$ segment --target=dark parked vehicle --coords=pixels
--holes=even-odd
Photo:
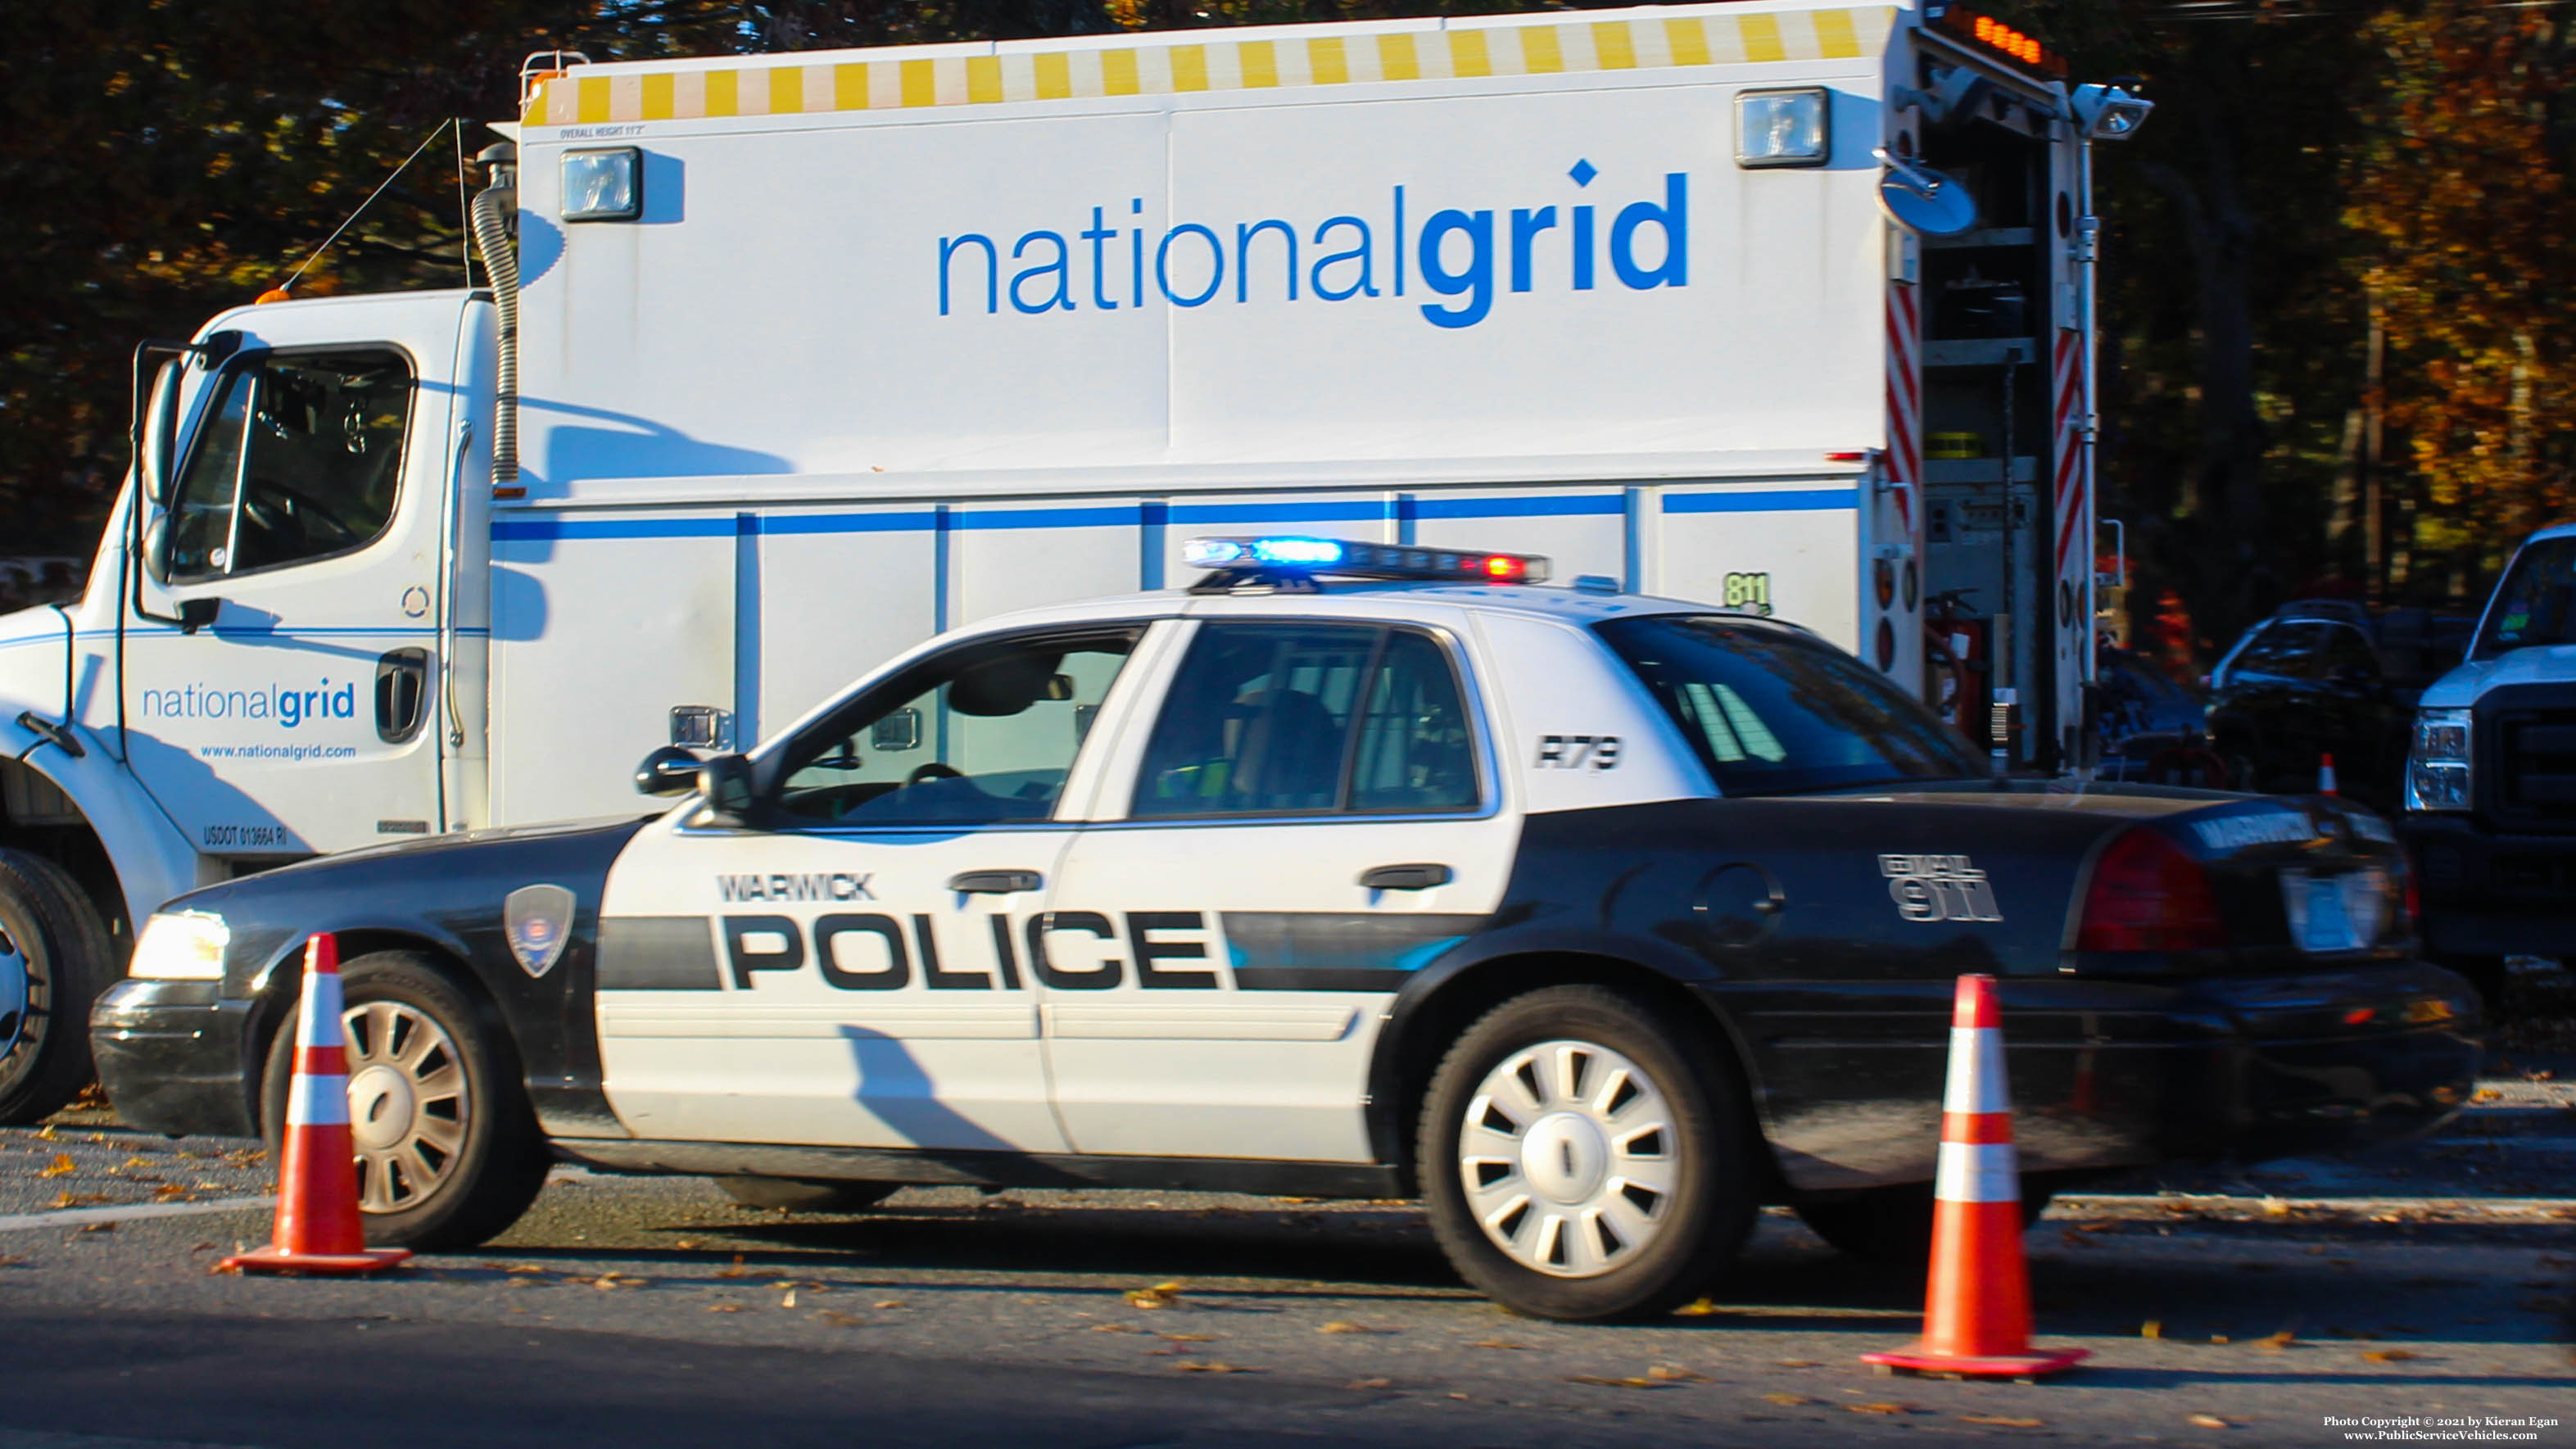
[[[2248,631],[2211,674],[2207,725],[2213,748],[2226,763],[2234,789],[2300,794],[2315,790],[2322,756],[2333,755],[2341,792],[2385,810],[2394,811],[2415,696],[2421,685],[2393,678],[2356,605],[2352,617],[2320,617],[2295,604]]]
[[[2096,778],[2113,781],[2228,788],[2231,783],[2225,762],[2210,748],[2205,730],[2205,702],[2145,655],[2105,645],[2097,653],[2099,725],[2103,746]]]

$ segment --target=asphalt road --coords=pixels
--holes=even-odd
[[[91,1112],[0,1135],[0,1449],[117,1449],[117,1445],[394,1446],[1208,1445],[1812,1445],[1987,1436],[2061,1443],[2322,1444],[2349,1442],[2327,1418],[2547,1420],[2511,1443],[2575,1444],[2576,1084],[2505,1079],[2443,1138],[2369,1158],[2276,1164],[2250,1173],[2178,1172],[2058,1204],[2027,1238],[2043,1341],[2092,1349],[2086,1369],[2038,1386],[1875,1379],[1855,1356],[1910,1338],[1921,1284],[1840,1259],[1784,1214],[1767,1215],[1741,1267],[1699,1311],[1638,1327],[1572,1327],[1515,1319],[1455,1283],[1411,1205],[1132,1193],[910,1190],[865,1216],[789,1215],[738,1209],[703,1182],[559,1173],[531,1214],[491,1247],[365,1282],[251,1279],[209,1273],[221,1253],[266,1239],[268,1165],[249,1144],[144,1137]]]

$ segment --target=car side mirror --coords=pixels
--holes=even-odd
[[[718,826],[741,827],[748,825],[754,802],[752,773],[747,760],[739,754],[725,754],[703,761],[698,768],[697,787],[707,802],[699,817],[699,823]]]
[[[688,794],[697,787],[702,763],[698,756],[686,749],[676,746],[664,746],[649,753],[637,766],[633,776],[636,789],[643,795],[658,797],[674,797]]]
[[[174,358],[160,365],[147,397],[138,470],[143,498],[153,505],[167,505],[176,445],[181,362]]]

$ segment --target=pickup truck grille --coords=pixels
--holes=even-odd
[[[2497,690],[2480,705],[2480,750],[2485,802],[2496,826],[2522,830],[2576,830],[2576,686],[2540,685]]]

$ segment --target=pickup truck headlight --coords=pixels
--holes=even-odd
[[[230,931],[221,917],[205,912],[156,913],[149,918],[137,942],[127,973],[132,978],[167,980],[221,980]]]
[[[2405,809],[2423,811],[2465,811],[2472,807],[2472,711],[2464,708],[2430,708],[2418,710],[2406,773]]]

